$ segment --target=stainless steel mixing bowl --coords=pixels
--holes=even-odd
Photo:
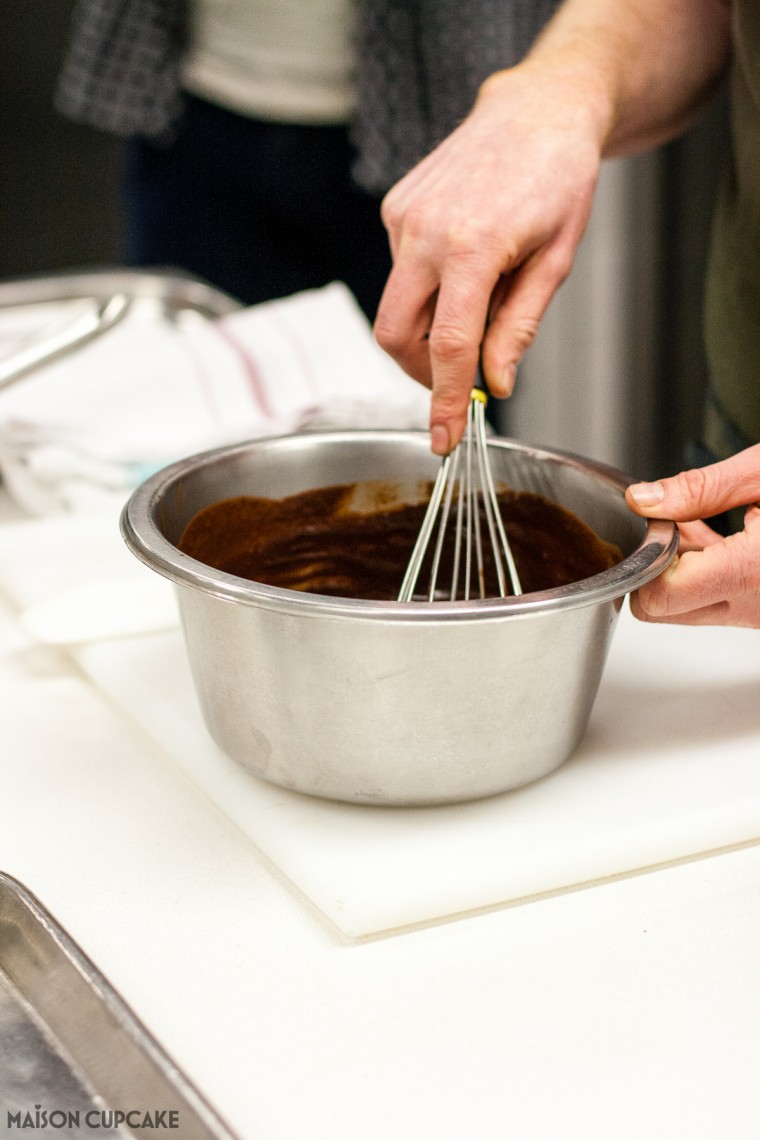
[[[236,495],[279,497],[322,486],[368,480],[391,480],[402,500],[415,501],[438,468],[425,433],[357,431],[272,438],[214,450],[175,463],[150,478],[134,492],[122,515],[122,534],[137,557],[176,585],[189,659],[201,707],[211,735],[225,752],[266,781],[312,795],[366,804],[424,805],[472,799],[516,788],[551,772],[572,754],[586,727],[623,597],[664,570],[676,551],[676,527],[670,522],[646,522],[629,511],[622,494],[629,480],[616,470],[564,453],[494,439],[488,447],[494,476],[515,489],[535,491],[570,509],[623,551],[624,561],[603,573],[565,587],[503,600],[403,604],[333,598],[266,586],[215,570],[179,552],[176,545],[188,520],[205,505]]]

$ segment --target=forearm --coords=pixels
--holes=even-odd
[[[653,147],[683,131],[699,113],[726,67],[730,48],[730,0],[566,0],[546,27],[519,70],[536,74],[536,83],[550,83],[567,97],[569,114],[573,105],[583,104],[604,157],[626,154]],[[481,98],[499,97],[499,88],[509,78],[509,71],[493,75],[481,89]]]

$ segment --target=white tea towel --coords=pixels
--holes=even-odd
[[[0,468],[10,494],[31,514],[40,515],[120,505],[139,482],[165,464],[204,449],[257,437],[328,427],[426,428],[430,394],[405,375],[375,343],[370,326],[347,287],[337,283],[238,311],[212,322],[190,310],[173,320],[125,320],[97,340],[0,390]]]

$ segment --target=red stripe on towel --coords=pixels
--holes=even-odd
[[[276,322],[286,330],[286,338],[298,359],[301,366],[303,376],[312,392],[318,395],[322,394],[318,371],[315,370],[313,360],[305,348],[299,333],[299,327],[289,319],[290,315],[280,310],[273,310],[270,315]]]
[[[222,318],[214,322],[214,326],[219,334],[234,351],[240,360],[252,392],[261,410],[268,419],[275,419],[275,413],[269,401],[268,396],[259,371],[254,361],[249,355],[245,345],[240,342],[225,323]]]

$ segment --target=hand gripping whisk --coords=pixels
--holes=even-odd
[[[519,595],[523,592],[499,507],[489,462],[485,415],[487,395],[481,371],[478,369],[468,409],[466,430],[462,442],[448,455],[443,458],[398,597],[399,602],[411,602],[439,514],[437,535],[427,589],[427,601],[441,599],[438,581],[445,541],[455,495],[456,500],[451,580],[448,600],[459,599],[459,578],[463,578],[462,600],[468,601],[474,596],[486,598],[486,580],[481,511],[485,518],[498,587],[498,596]]]

